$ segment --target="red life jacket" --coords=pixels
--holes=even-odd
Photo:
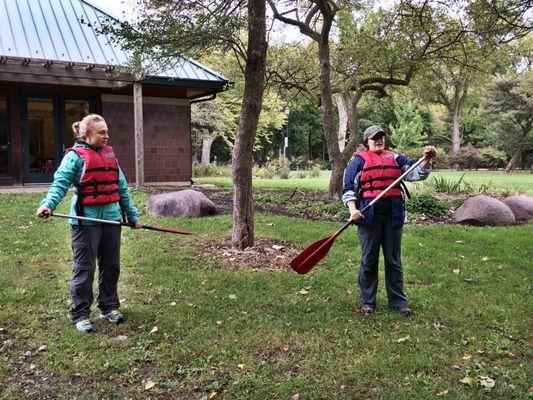
[[[100,153],[93,149],[82,147],[74,147],[68,150],[74,151],[84,160],[84,167],[80,178],[80,182],[76,185],[78,197],[82,205],[102,205],[120,201],[120,197],[118,189],[118,183],[119,173],[118,164],[113,149],[109,145],[102,148]]]
[[[379,154],[369,151],[358,154],[359,157],[363,158],[365,162],[360,178],[359,185],[361,189],[363,199],[371,199],[375,198],[401,175],[401,169],[394,157],[394,153],[390,151],[384,150]],[[390,190],[383,196],[384,198],[397,197],[402,195],[399,185]]]

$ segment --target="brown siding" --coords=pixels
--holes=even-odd
[[[173,104],[155,104],[148,100],[143,103],[145,183],[177,182],[187,182],[191,179],[190,106]],[[103,97],[102,102],[102,114],[106,120],[110,131],[110,142],[116,153],[122,169],[129,183],[135,183],[135,157],[133,115],[133,103],[129,101],[120,102],[116,100],[110,101]]]

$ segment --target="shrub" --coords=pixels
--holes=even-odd
[[[468,168],[468,169],[477,168],[481,159],[478,151],[470,142],[467,146],[461,147],[457,153],[450,153],[449,156],[451,164],[458,164],[461,169]]]
[[[487,183],[483,183],[476,185],[463,179],[465,174],[464,174],[457,180],[449,179],[443,176],[431,176],[428,183],[437,193],[458,194],[468,193],[471,194],[485,194],[491,192],[493,188],[492,181],[490,181]]]
[[[204,165],[193,161],[192,169],[193,177],[214,177],[225,176],[223,177],[231,176],[231,170],[229,166],[225,165],[218,165],[214,164],[208,165]]]
[[[309,177],[314,178],[318,178],[320,175],[320,167],[315,165],[315,166],[312,167],[309,172]]]
[[[495,149],[491,147],[487,147],[479,150],[480,160],[480,166],[491,169],[496,169],[505,165],[507,161],[507,157],[506,152]]]
[[[254,167],[252,172],[254,177],[261,178],[273,178],[277,176],[281,177],[285,176],[284,180],[287,179],[290,173],[289,167],[286,164],[282,158],[277,158],[266,164],[262,167]]]
[[[307,172],[305,171],[298,171],[297,170],[296,175],[298,179],[302,179],[307,178]]]
[[[422,213],[429,217],[436,217],[446,215],[450,207],[447,203],[442,200],[438,199],[437,197],[426,194],[412,196],[406,203],[406,210],[409,212],[418,213]]]

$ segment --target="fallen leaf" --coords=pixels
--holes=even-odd
[[[170,306],[176,306],[176,302],[174,301],[170,303]]]
[[[148,390],[154,387],[155,385],[155,383],[153,381],[149,380],[147,382],[146,380],[145,386],[145,390]]]
[[[230,294],[229,297],[229,299],[237,299],[237,296],[234,294]]]
[[[32,265],[33,264],[37,264],[38,262],[38,260],[34,258],[34,259],[31,260]]]
[[[489,377],[485,376],[480,376],[480,385],[485,387],[488,388],[493,388],[495,385],[495,380]]]
[[[221,320],[217,320],[216,323],[218,325],[222,325],[223,321]]]
[[[308,293],[308,289],[307,291],[305,288],[303,288],[298,292],[303,295],[309,294]]]
[[[404,342],[410,339],[410,337],[408,334],[407,336],[398,338],[397,340],[397,344],[398,343]]]
[[[513,358],[516,357],[516,354],[512,353],[514,352],[508,351],[507,353],[509,357]]]
[[[474,382],[473,379],[467,376],[463,378],[459,381],[462,383],[467,385],[472,386]]]
[[[211,400],[217,397],[217,393],[218,392],[215,391],[211,392],[208,398],[210,400]]]
[[[289,346],[284,346],[283,349],[284,352],[288,352],[289,350]]]
[[[460,370],[461,369],[460,365],[456,364],[455,363],[452,367],[457,370]]]
[[[463,243],[463,241],[461,240],[456,240],[455,243]]]
[[[482,259],[482,261],[486,261],[490,260],[490,258],[486,256],[485,255]]]
[[[293,400],[298,400],[299,398],[299,394],[297,393],[293,395],[292,395],[290,399]]]
[[[274,226],[274,223],[268,223],[267,226]]]
[[[123,341],[128,339],[128,336],[123,335],[119,335],[118,337],[117,335],[117,339]]]
[[[237,365],[239,369],[244,369],[244,364],[239,364]]]
[[[448,393],[448,389],[442,391],[438,393],[437,392],[437,396],[446,396]]]
[[[0,327],[0,334],[6,333],[7,332],[6,328],[4,328]]]
[[[463,255],[459,255],[460,258],[465,259],[465,256]]]
[[[284,249],[285,247],[286,246],[276,245],[272,245],[272,248],[275,250],[279,250],[277,251]]]
[[[30,364],[29,369],[32,370],[36,368],[37,367],[33,364]]]
[[[38,348],[38,352],[42,352],[46,350],[47,346],[46,345],[42,345]]]
[[[155,326],[151,329],[150,334],[153,334],[157,332],[158,331],[158,327],[156,326]]]
[[[460,273],[460,269],[453,269],[453,271],[452,269],[453,273],[458,274]]]
[[[467,361],[471,359],[472,357],[472,355],[467,353],[468,354],[465,354],[462,358],[463,360],[467,360]]]

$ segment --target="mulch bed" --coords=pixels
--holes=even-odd
[[[259,270],[263,271],[290,270],[289,264],[291,259],[294,258],[299,251],[291,247],[290,243],[282,241],[259,237],[255,238],[254,246],[241,250],[233,249],[230,244],[231,238],[219,238],[209,242],[201,243],[197,246],[204,252],[210,254],[213,258],[234,268],[240,269]]]

